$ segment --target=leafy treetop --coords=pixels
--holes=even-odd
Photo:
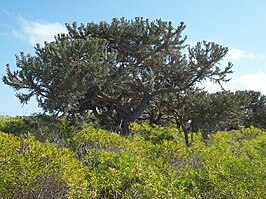
[[[22,103],[26,103],[32,96],[36,96],[39,106],[49,113],[70,115],[74,116],[90,112],[110,126],[127,135],[129,123],[137,119],[156,96],[169,93],[182,93],[189,90],[193,91],[199,83],[206,79],[216,82],[227,81],[226,75],[231,72],[232,64],[228,62],[228,66],[221,68],[219,63],[226,54],[228,49],[212,42],[198,42],[193,48],[185,44],[186,37],[182,39],[181,34],[185,27],[184,23],[180,23],[175,29],[171,22],[166,22],[159,19],[151,22],[147,19],[139,18],[128,20],[122,19],[113,19],[111,23],[106,22],[82,24],[78,27],[76,23],[66,25],[69,31],[67,35],[58,35],[53,42],[45,43],[43,48],[37,44],[35,48],[36,52],[35,56],[22,54],[16,57],[18,70],[13,73],[7,65],[7,75],[3,76],[4,83],[21,92],[16,94]]]

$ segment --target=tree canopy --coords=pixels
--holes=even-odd
[[[76,116],[91,112],[108,126],[127,135],[129,123],[136,120],[144,111],[156,96],[172,93],[180,94],[196,90],[199,83],[207,79],[219,84],[223,81],[228,81],[227,74],[231,73],[232,64],[230,63],[224,67],[219,64],[229,49],[212,42],[199,42],[193,47],[186,44],[186,36],[182,37],[181,33],[186,28],[183,22],[176,27],[170,22],[159,20],[152,21],[138,17],[133,20],[122,19],[113,19],[110,23],[103,21],[98,24],[91,22],[86,25],[82,24],[78,27],[76,23],[66,25],[69,33],[56,36],[53,42],[45,42],[44,46],[36,45],[36,55],[25,55],[23,52],[16,56],[17,70],[13,72],[7,64],[7,74],[3,76],[4,83],[14,88],[17,92],[17,96],[22,103],[27,103],[30,98],[35,96],[40,107],[49,114]]]

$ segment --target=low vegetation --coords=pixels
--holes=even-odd
[[[264,198],[266,186],[266,175],[265,171],[266,159],[266,132],[253,127],[229,131],[220,131],[210,135],[208,140],[203,140],[201,132],[189,134],[191,146],[187,147],[181,130],[176,128],[155,126],[133,123],[130,127],[132,134],[127,137],[101,129],[92,123],[72,126],[67,120],[37,117],[20,117],[16,118],[4,117],[0,118],[0,198],[145,198]]]

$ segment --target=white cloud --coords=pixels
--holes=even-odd
[[[209,80],[205,80],[202,84],[202,85],[205,89],[206,90],[212,93],[213,92],[221,91],[222,89],[220,85],[218,84],[216,84],[212,82]],[[235,89],[231,83],[229,82],[222,82],[222,84],[221,82],[222,86],[225,90],[229,90],[234,91],[234,90],[238,90],[240,89]]]
[[[20,22],[21,29],[20,31],[14,30],[12,32],[14,36],[20,38],[20,39],[24,39],[33,45],[37,44],[38,43],[42,44],[45,40],[49,42],[54,40],[54,36],[58,34],[59,33],[67,33],[67,31],[65,27],[59,23],[47,23],[31,21],[28,21],[24,19],[21,19]]]
[[[247,74],[237,77],[233,82],[236,86],[239,85],[239,87],[245,88],[246,90],[250,90],[259,91],[265,94],[266,94],[266,89],[265,84],[266,86],[266,73],[261,71],[260,72]]]
[[[264,94],[266,94],[266,72],[260,71],[259,72],[246,74],[234,77],[228,82],[226,82],[222,83],[222,86],[227,90],[235,91],[240,90],[249,90],[258,91]],[[211,92],[215,92],[221,90],[221,89],[218,84],[213,84],[213,83],[209,81],[205,81],[203,84],[207,90],[208,90]]]
[[[238,60],[242,58],[246,58],[248,59],[253,60],[257,57],[254,54],[240,49],[235,49],[231,48],[231,50],[230,48],[227,54],[227,58],[230,60]]]
[[[230,49],[228,53],[227,54],[228,59],[230,59],[239,60],[241,56],[242,57],[245,53],[245,51],[238,49]]]

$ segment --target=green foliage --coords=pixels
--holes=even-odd
[[[266,96],[260,93],[261,92],[249,91],[238,91],[238,93],[239,93],[246,96],[247,99],[248,97],[248,103],[245,104],[246,112],[246,116],[244,121],[246,126],[254,125],[256,127],[266,130],[266,119],[265,121],[266,115]]]
[[[38,43],[35,48],[36,52],[36,56],[26,55],[22,52],[18,55],[16,55],[16,60],[19,71],[11,72],[9,66],[7,66],[7,76],[3,76],[3,81],[17,90],[23,89],[29,92],[19,93],[16,94],[22,103],[27,103],[30,98],[35,95],[40,107],[44,108],[44,111],[52,113],[61,112],[66,113],[69,111],[73,111],[77,108],[76,104],[86,93],[88,91],[83,89],[90,87],[89,83],[94,84],[89,80],[96,78],[98,86],[103,86],[100,82],[105,79],[106,73],[108,73],[108,63],[113,55],[109,52],[107,55],[105,48],[108,42],[98,39],[87,39],[85,43],[82,39],[73,39],[67,35],[62,34],[56,37],[56,41],[49,43],[45,42],[45,46],[41,47]]]
[[[47,197],[56,198],[65,197],[88,196],[92,193],[90,188],[93,183],[93,177],[87,168],[80,162],[74,158],[74,153],[67,149],[59,148],[56,144],[43,143],[36,141],[34,137],[30,134],[20,137],[16,137],[13,135],[0,132],[0,141],[1,145],[0,154],[0,196],[4,198],[12,198],[18,196],[21,198],[28,198]]]
[[[200,92],[188,94],[184,96],[176,96],[169,105],[168,109],[175,117],[178,124],[185,128],[189,128],[191,131],[196,132],[200,130],[205,134],[215,132],[221,130],[239,129],[244,126],[244,121],[246,109],[245,107],[248,103],[248,97],[238,92],[223,91],[223,92],[210,93],[206,92]],[[187,124],[188,120],[190,122],[189,127]]]
[[[145,124],[141,125],[133,124],[131,128],[134,132],[134,136],[127,138],[101,130],[97,130],[90,128],[84,129],[79,139],[84,140],[80,158],[83,162],[93,168],[99,179],[104,179],[99,182],[99,190],[98,194],[102,197],[108,197],[112,196],[130,198],[145,198],[149,197],[160,198],[260,198],[263,197],[265,186],[265,174],[264,169],[265,162],[266,136],[264,132],[254,128],[246,129],[239,131],[219,132],[203,142],[201,136],[194,135],[191,147],[187,148],[180,133],[176,129],[157,127],[151,127]]]
[[[250,91],[237,91],[235,92],[225,91],[213,93],[209,93],[204,91],[198,91],[196,92],[189,92],[179,95],[174,94],[161,96],[154,101],[154,103],[150,104],[148,109],[141,119],[145,121],[149,120],[150,124],[157,123],[169,126],[170,122],[175,123],[177,128],[182,128],[185,134],[185,139],[188,146],[190,145],[188,138],[188,132],[196,132],[201,131],[204,138],[207,139],[209,134],[214,133],[218,131],[225,130],[239,129],[253,125],[258,128],[265,129],[266,107],[266,97],[258,92]]]
[[[37,116],[27,117],[2,117],[0,120],[0,131],[13,134],[14,135],[19,135],[26,134],[30,132],[40,141],[44,142],[47,141],[51,142],[56,143],[62,146],[67,146],[71,145],[72,139],[75,132],[81,127],[71,125],[69,121],[65,119],[61,118],[62,119],[41,115]]]
[[[85,124],[74,129],[66,125],[66,131],[75,131],[75,133],[66,134],[72,142],[68,149],[46,142],[42,143],[36,140],[32,134],[22,134],[18,137],[5,133],[0,133],[0,197],[7,198],[35,198],[44,196],[52,198],[66,197],[71,198],[179,198],[244,198],[257,199],[264,198],[264,193],[266,182],[266,174],[265,170],[266,160],[266,132],[253,127],[239,130],[227,131],[220,131],[211,135],[208,140],[202,139],[200,132],[193,134],[190,147],[186,146],[183,132],[175,128],[155,126],[132,123],[131,128],[132,135],[125,137],[115,133],[97,128],[90,124]],[[7,118],[2,118],[8,127]],[[45,129],[44,125],[39,127]]]
[[[223,81],[229,81],[225,76],[231,72],[232,63],[222,68],[219,63],[227,53],[228,49],[212,42],[198,42],[193,48],[185,44],[186,37],[182,39],[181,34],[185,27],[183,22],[175,28],[172,23],[160,20],[150,21],[139,17],[133,20],[113,19],[111,23],[103,22],[77,26],[66,24],[69,33],[56,36],[53,42],[45,42],[44,46],[36,45],[36,55],[26,55],[22,52],[16,56],[17,70],[13,72],[7,64],[7,74],[3,76],[4,83],[14,88],[17,96],[22,103],[27,103],[30,98],[35,96],[39,105],[44,111],[54,115],[71,116],[72,122],[84,115],[92,115],[98,124],[121,133],[126,137],[98,128],[90,124],[80,124],[72,125],[68,120],[43,116],[10,118],[0,117],[0,198],[170,198],[263,198],[265,189],[266,141],[266,132],[253,127],[241,129],[252,125],[266,130],[266,98],[258,92],[248,91],[232,93],[226,91],[213,94],[199,91],[197,87],[202,81],[207,79],[219,84]],[[163,115],[166,123],[174,121],[178,128],[163,127],[132,123],[138,119],[150,120],[150,124],[158,124]],[[207,135],[212,132],[208,139],[203,139],[199,134]],[[220,131],[226,129],[240,129],[232,131]]]
[[[191,185],[193,194],[200,195],[204,198],[263,198],[264,196],[266,173],[264,167],[266,163],[265,159],[266,155],[266,133],[258,129],[252,128],[250,129],[243,129],[240,131],[218,132],[216,135],[212,135],[210,139],[205,143],[198,140],[194,142],[192,147],[188,149],[188,159],[190,163],[188,167],[184,168],[179,174],[180,181],[181,183],[183,178],[187,184],[184,185],[187,187]]]
[[[32,128],[31,124],[29,119],[25,117],[16,117],[14,118],[5,116],[0,118],[0,131],[10,133],[15,135],[19,135],[20,134],[29,132]]]
[[[120,198],[147,198],[152,195],[156,198],[163,198],[168,196],[171,192],[175,192],[175,188],[169,183],[169,178],[174,172],[173,168],[163,160],[164,153],[162,153],[160,145],[155,145],[150,142],[145,141],[141,136],[136,135],[132,137],[126,138],[117,134],[102,130],[96,130],[91,127],[87,127],[79,133],[76,140],[82,140],[82,144],[80,144],[77,150],[77,157],[95,172],[98,182],[97,195],[101,198],[117,197]]]
[[[119,19],[113,19],[111,23],[104,22],[83,24],[78,27],[76,23],[66,25],[69,32],[55,37],[55,41],[49,43],[45,41],[44,48],[37,44],[35,48],[35,55],[27,55],[22,52],[16,56],[17,70],[13,72],[7,64],[7,73],[3,77],[3,82],[18,91],[16,95],[22,103],[27,103],[30,98],[35,96],[40,107],[46,112],[56,115],[60,114],[74,117],[92,112],[107,128],[129,135],[128,126],[140,116],[156,96],[168,93],[180,94],[188,90],[194,90],[203,80],[208,79],[214,82],[228,81],[226,75],[231,73],[232,63],[221,68],[220,63],[229,49],[213,42],[198,42],[193,48],[185,43],[186,37],[182,38],[181,32],[186,28],[183,22],[175,28],[172,23],[159,19],[152,21],[138,17],[133,20]]]
[[[139,134],[147,141],[149,141],[153,143],[154,144],[160,144],[165,140],[174,140],[176,137],[176,139],[181,136],[177,129],[164,127],[160,127],[156,125],[152,125],[152,126],[145,123],[141,125],[140,125],[136,123],[132,123],[131,125],[131,129],[134,135]]]

